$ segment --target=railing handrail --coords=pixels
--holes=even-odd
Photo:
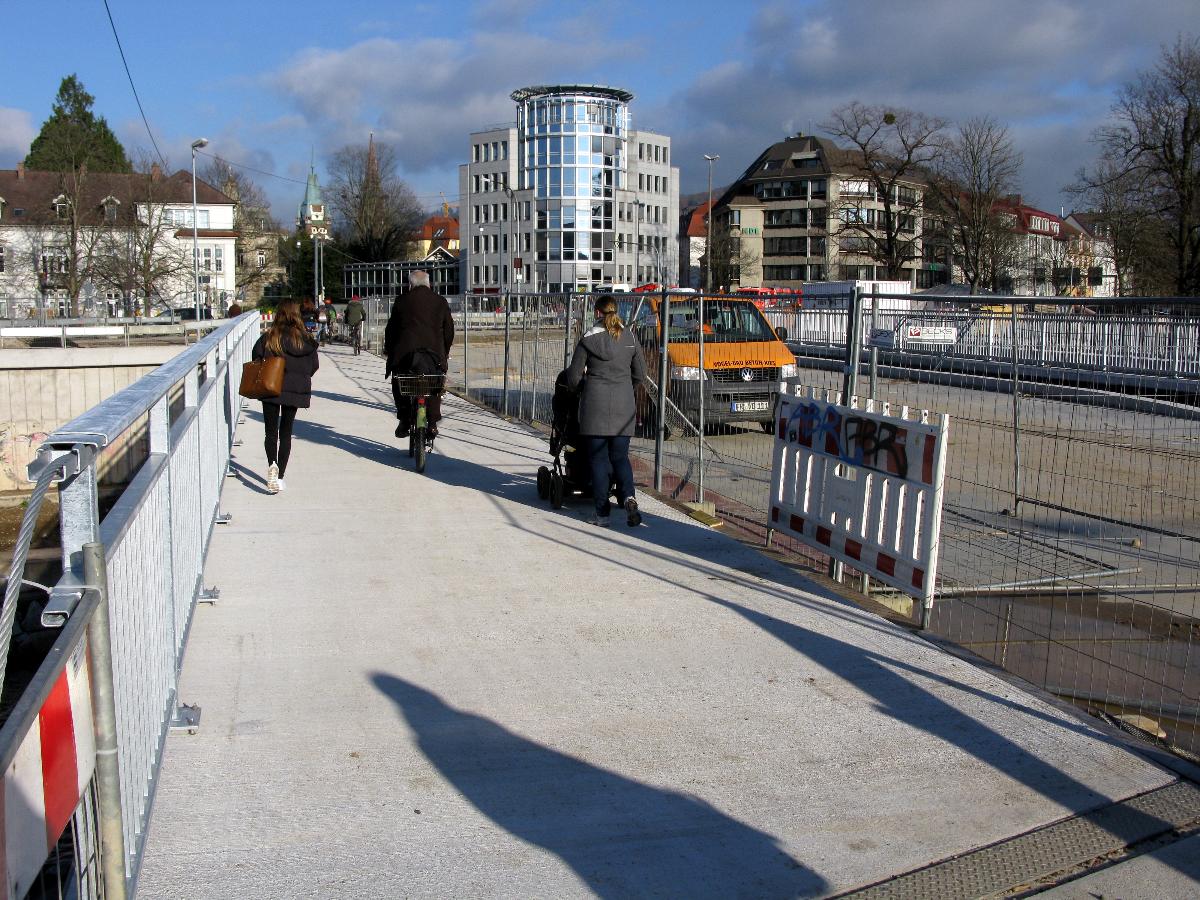
[[[185,374],[199,365],[216,349],[220,349],[225,338],[232,333],[242,319],[255,313],[245,313],[205,336],[193,345],[132,384],[81,414],[53,432],[44,440],[43,445],[54,446],[81,443],[94,443],[100,447],[107,446],[113,437],[125,431],[162,399]]]

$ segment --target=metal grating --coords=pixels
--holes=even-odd
[[[1045,827],[882,882],[837,896],[877,900],[910,900],[989,897],[1025,885],[1165,833],[1200,821],[1200,788],[1188,782],[1176,782],[1168,786]]]

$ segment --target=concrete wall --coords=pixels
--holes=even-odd
[[[126,348],[0,350],[0,494],[29,491],[30,485],[25,479],[26,465],[34,458],[38,447],[47,434],[134,382],[183,350],[179,345]]]

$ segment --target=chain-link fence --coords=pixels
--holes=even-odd
[[[622,315],[644,344],[651,382],[639,399],[639,423],[632,449],[639,480],[680,501],[712,501],[727,526],[765,538],[774,436],[768,432],[779,379],[795,377],[801,385],[850,392],[889,404],[950,414],[951,425],[937,596],[929,628],[1064,698],[1159,737],[1183,752],[1200,753],[1200,668],[1191,651],[1200,641],[1200,305],[1188,300],[1087,300],[1016,297],[958,298],[953,306],[897,295],[823,297],[815,310],[798,303],[761,310],[797,358],[794,372],[781,364],[736,313],[756,301],[718,296],[704,297],[705,377],[699,381],[695,349],[701,302],[695,294],[618,295]],[[505,299],[490,294],[452,299],[458,330],[448,382],[469,399],[521,420],[548,425],[555,382],[583,330],[592,324],[593,294],[524,294]],[[670,325],[663,443],[655,457],[662,342],[655,314],[664,306]],[[852,385],[848,385],[847,333],[857,317],[863,341]],[[378,348],[391,299],[376,300],[369,330]],[[903,609],[908,599],[858,581],[881,602]],[[822,566],[822,554],[781,538],[776,542]]]

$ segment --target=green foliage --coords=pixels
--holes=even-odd
[[[45,121],[24,162],[27,168],[35,170],[64,172],[77,171],[84,165],[91,171],[128,173],[133,170],[124,149],[109,127],[104,117],[97,118],[92,111],[94,97],[87,92],[76,76],[72,74],[63,79],[53,105],[51,116]]]

